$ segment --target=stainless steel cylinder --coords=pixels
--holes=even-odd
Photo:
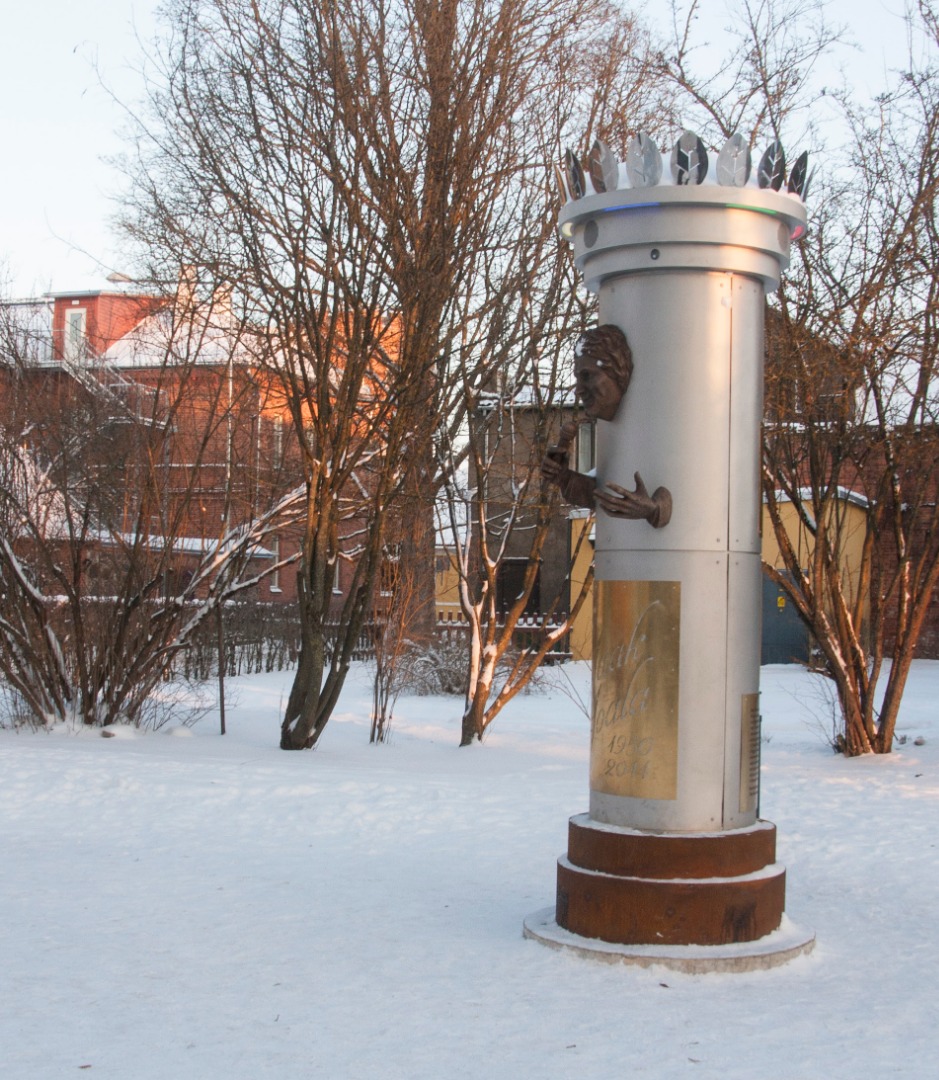
[[[598,422],[598,482],[633,488],[637,471],[650,491],[664,485],[672,495],[672,520],[663,528],[597,513],[590,817],[597,822],[653,831],[710,832],[750,827],[757,819],[759,776],[760,546],[760,437],[765,293],[774,289],[789,258],[790,239],[805,227],[805,210],[799,198],[769,190],[710,186],[618,190],[569,202],[561,213],[561,232],[573,241],[576,262],[589,289],[598,294],[599,322],[616,324],[628,335],[635,366],[631,383],[613,422]]]

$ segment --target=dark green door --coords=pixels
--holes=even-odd
[[[809,659],[809,632],[797,614],[793,604],[777,584],[764,575],[762,582],[762,635],[761,664],[807,663]]]

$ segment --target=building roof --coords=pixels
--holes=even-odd
[[[170,307],[145,317],[130,331],[111,345],[98,360],[106,365],[118,368],[157,368],[173,362],[202,364],[210,366],[227,364],[230,360],[247,362],[253,357],[236,328],[229,309],[213,305],[207,305],[182,318]]]
[[[864,508],[870,507],[870,501],[864,494],[840,485],[835,490],[835,497],[840,500]],[[799,489],[799,499],[804,502],[810,502],[812,498],[812,488],[804,487]],[[776,500],[781,503],[791,502],[788,494],[780,489],[776,489]],[[767,501],[764,494],[763,501]]]

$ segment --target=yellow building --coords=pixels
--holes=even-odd
[[[866,498],[845,488],[839,488],[831,513],[841,518],[838,526],[842,539],[842,575],[850,591],[849,598],[854,601],[860,576],[866,530]],[[780,497],[778,504],[781,518],[788,538],[799,557],[800,566],[807,567],[814,556],[814,541],[811,532],[800,519],[795,505]],[[764,505],[762,527],[762,563],[777,569],[784,569],[783,560],[768,511]]]

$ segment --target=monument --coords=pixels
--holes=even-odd
[[[693,969],[768,966],[810,948],[815,938],[793,926],[784,916],[785,870],[775,859],[775,826],[759,818],[760,718],[760,494],[764,303],[789,261],[790,244],[805,229],[806,154],[786,173],[783,149],[774,141],[753,171],[749,148],[737,135],[726,142],[711,170],[702,140],[686,131],[666,159],[646,135],[634,138],[622,167],[606,146],[594,144],[586,173],[574,154],[567,155],[560,226],[588,289],[598,297],[598,329],[583,336],[575,361],[578,393],[598,432],[596,477],[573,474],[565,458],[569,431],[543,471],[574,503],[596,507],[593,685],[589,812],[570,819],[568,852],[558,862],[556,907],[526,919],[525,934],[553,944]],[[632,366],[613,392],[617,351],[625,342]]]

